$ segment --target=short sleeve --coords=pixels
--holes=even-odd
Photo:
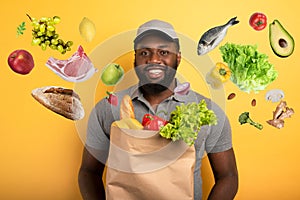
[[[86,141],[86,145],[95,149],[101,150],[103,149],[104,150],[108,148],[109,146],[109,140],[105,133],[104,133],[103,129],[101,125],[101,121],[98,116],[97,112],[96,107],[95,107],[90,114],[88,122],[87,132]]]
[[[91,154],[93,154],[97,159],[103,163],[105,163],[107,158],[108,153],[110,144],[109,137],[110,136],[105,133],[105,110],[107,109],[103,109],[103,102],[99,102],[92,110],[89,116],[88,123],[86,139],[86,144],[87,149],[89,149]],[[97,155],[94,153],[97,152]]]
[[[205,144],[205,149],[207,153],[215,153],[225,151],[231,148],[232,148],[232,133],[230,123],[225,113],[216,103],[212,102],[211,103],[211,108],[215,113],[217,117],[217,125],[215,125],[211,126]]]

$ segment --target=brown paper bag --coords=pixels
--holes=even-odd
[[[110,148],[107,162],[106,181],[106,200],[172,200],[176,199],[181,200],[192,200],[194,195],[194,178],[195,154],[194,146],[189,147],[182,140],[174,142],[161,137],[157,131],[121,129],[112,125],[110,137]]]

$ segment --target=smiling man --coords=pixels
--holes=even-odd
[[[152,107],[154,107],[166,98],[172,95],[176,84],[175,79],[176,71],[181,59],[181,54],[179,50],[179,43],[176,34],[173,30],[171,25],[157,20],[153,20],[146,23],[140,27],[135,40],[134,39],[135,56],[135,60],[134,64],[136,73],[139,79],[139,84],[141,91]],[[177,38],[172,38],[161,30],[168,32],[171,36]],[[153,29],[157,27],[157,30]]]
[[[194,102],[198,103],[203,99],[207,102],[208,108],[213,110],[217,116],[218,120],[218,124],[212,127],[206,126],[202,127],[194,144],[196,152],[195,157],[196,163],[194,173],[194,200],[201,200],[202,196],[201,163],[205,150],[206,151],[214,174],[215,182],[208,199],[214,199],[229,200],[233,199],[237,191],[238,185],[238,175],[234,153],[232,145],[231,130],[228,119],[221,108],[208,98],[192,90],[184,95],[174,93],[174,89],[178,86],[179,82],[175,77],[178,66],[181,60],[180,46],[178,37],[171,24],[158,20],[152,20],[145,23],[139,27],[134,43],[135,55],[134,69],[139,79],[139,83],[125,90],[115,93],[120,100],[126,93],[131,97],[134,108],[135,116],[140,122],[146,113],[157,115],[166,119],[177,105]],[[108,154],[109,148],[109,143],[110,127],[113,121],[120,119],[119,111],[119,107],[111,106],[104,97],[95,107],[92,111],[89,118],[86,142],[83,154],[82,163],[79,174],[79,186],[84,200],[101,199],[105,199],[105,191],[102,182],[102,175]],[[176,197],[170,196],[170,200],[176,200]],[[152,198],[155,199],[155,193]]]

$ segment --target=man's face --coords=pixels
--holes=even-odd
[[[173,42],[167,41],[162,38],[158,36],[152,35],[148,35],[143,38],[136,46],[135,59],[135,70],[138,77],[140,81],[140,85],[152,85],[163,86],[164,89],[168,88],[174,79],[178,65],[179,65],[181,58],[180,52],[178,52],[177,45]]]

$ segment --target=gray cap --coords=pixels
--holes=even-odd
[[[165,34],[169,37],[174,40],[174,39],[178,39],[178,37],[173,27],[170,23],[163,21],[155,19],[153,19],[143,24],[138,28],[136,37],[134,41],[135,42],[139,39],[147,32],[152,30],[161,32]]]

